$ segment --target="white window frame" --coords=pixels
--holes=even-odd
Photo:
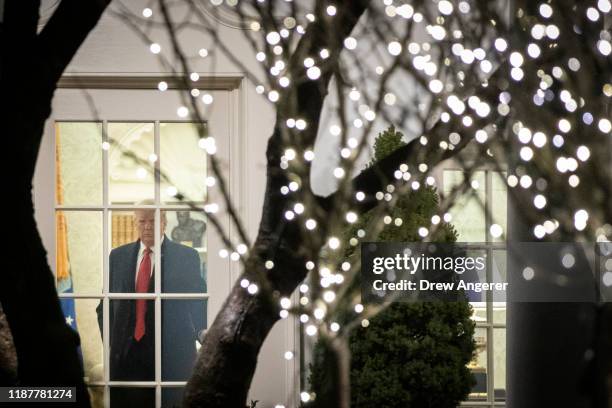
[[[77,299],[103,299],[103,348],[104,382],[88,382],[89,387],[104,387],[104,407],[110,407],[109,386],[126,385],[134,387],[145,386],[156,387],[156,407],[161,407],[161,386],[172,387],[184,386],[186,382],[161,381],[161,301],[165,299],[210,299],[209,293],[186,294],[174,293],[161,293],[161,274],[155,274],[154,283],[154,293],[138,294],[109,293],[108,257],[110,253],[109,217],[112,211],[130,211],[148,208],[155,210],[155,231],[160,232],[160,210],[185,210],[186,206],[160,204],[159,160],[155,164],[155,204],[150,206],[124,205],[109,205],[108,200],[108,150],[102,150],[103,158],[103,190],[102,205],[57,205],[55,194],[53,200],[54,215],[59,211],[89,211],[102,213],[103,221],[103,293],[67,293],[59,294],[59,298]],[[111,299],[139,299],[137,298],[155,300],[155,380],[142,382],[110,381],[109,352],[109,304]],[[244,211],[247,200],[245,178],[247,168],[245,164],[246,152],[241,147],[246,136],[243,122],[246,112],[245,80],[243,75],[221,75],[211,76],[201,72],[200,79],[189,85],[202,90],[228,92],[228,126],[230,165],[228,183],[235,204],[244,222],[248,223],[248,211]],[[166,81],[169,90],[185,90],[183,80],[180,75],[134,73],[134,74],[66,74],[58,81],[58,89],[99,90],[157,90],[158,81]],[[109,122],[134,123],[155,123],[155,153],[159,158],[159,123],[193,123],[189,121],[157,120],[125,120],[121,117],[114,120],[73,120],[69,117],[62,117],[47,123],[73,122],[102,123],[102,141],[108,141],[107,128]],[[239,275],[239,266],[235,263],[228,263],[228,289]],[[160,244],[158,240],[155,245],[155,262],[161,266]],[[45,132],[53,136],[53,157],[55,158],[56,134],[48,125]],[[207,327],[211,321],[211,302],[207,301]],[[236,238],[234,228],[230,226],[228,233],[231,239]],[[53,232],[58,229],[53,216]],[[224,298],[227,294],[221,292],[220,297]],[[207,247],[207,263],[210,256]],[[50,258],[55,260],[55,252]],[[53,186],[57,182],[54,176]],[[209,281],[206,288],[210,289]]]
[[[103,301],[103,356],[104,378],[102,382],[90,382],[85,385],[89,387],[104,387],[104,406],[110,406],[110,399],[109,388],[112,386],[155,387],[157,408],[161,406],[162,388],[186,386],[187,381],[162,381],[161,376],[162,341],[161,316],[162,300],[169,299],[209,299],[209,292],[195,293],[161,293],[161,273],[154,273],[154,293],[109,293],[109,263],[111,232],[110,227],[110,217],[113,211],[133,211],[139,209],[153,209],[155,213],[155,236],[160,236],[160,218],[162,210],[169,211],[191,209],[186,205],[168,205],[161,202],[160,186],[161,182],[160,165],[160,160],[154,161],[154,205],[114,205],[109,203],[109,153],[108,149],[102,149],[102,205],[59,205],[55,201],[55,213],[62,211],[78,211],[102,213],[103,237],[103,290],[101,294],[95,293],[61,293],[58,297],[66,299],[95,299]],[[147,299],[154,300],[155,326],[155,381],[110,381],[110,324],[109,320],[110,300],[117,299]],[[160,158],[160,123],[194,123],[189,121],[148,120],[129,121],[123,120],[117,121],[111,120],[91,121],[62,119],[54,123],[97,123],[102,124],[102,143],[108,143],[108,123],[154,123],[154,154]],[[161,265],[161,240],[156,240],[154,246],[155,265]],[[57,147],[57,138],[53,141]],[[210,321],[207,316],[207,325]]]
[[[485,310],[486,322],[475,322],[476,329],[485,329],[487,341],[486,344],[487,362],[486,366],[487,382],[486,386],[487,392],[487,396],[485,401],[473,400],[468,399],[461,402],[460,406],[465,407],[485,407],[489,408],[502,407],[506,406],[506,398],[495,401],[495,387],[494,340],[494,334],[496,329],[507,329],[506,323],[496,323],[493,316],[494,304],[491,298],[492,294],[486,290]],[[500,171],[487,166],[483,166],[475,169],[474,171],[483,171],[485,174],[485,199],[483,211],[485,216],[485,231],[484,229],[485,241],[480,245],[469,245],[470,249],[478,249],[486,251],[487,260],[486,273],[486,282],[493,282],[492,270],[493,254],[496,251],[504,251],[508,248],[506,241],[492,241],[489,232],[492,224],[493,176],[500,173]],[[437,184],[443,192],[444,188],[444,178],[443,176],[445,171],[464,171],[464,169],[454,163],[450,162],[442,166],[437,176]]]

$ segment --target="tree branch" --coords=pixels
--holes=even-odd
[[[63,0],[40,36],[36,36],[39,2],[10,2],[2,23],[1,45],[2,67],[0,74],[0,86],[2,90],[3,108],[0,112],[7,157],[3,162],[5,174],[9,174],[6,187],[12,194],[11,203],[14,207],[5,227],[12,235],[5,248],[9,256],[0,276],[0,301],[11,331],[18,361],[18,380],[20,385],[76,386],[76,406],[90,406],[89,397],[83,378],[83,371],[77,351],[79,336],[66,325],[57,295],[53,274],[47,262],[45,250],[36,225],[32,193],[32,179],[45,122],[50,114],[52,97],[61,74],[99,18],[108,2]]]
[[[286,111],[279,109],[273,134],[268,142],[267,154],[267,178],[263,212],[258,235],[242,277],[256,282],[263,277],[271,284],[270,291],[261,291],[253,296],[236,283],[207,333],[192,376],[186,387],[185,399],[188,406],[227,407],[243,407],[257,362],[257,355],[268,333],[279,318],[276,296],[290,294],[305,276],[304,260],[297,249],[301,233],[294,225],[284,225],[281,218],[287,199],[280,194],[280,186],[287,182],[287,176],[280,166],[283,144],[281,128],[284,124]],[[334,19],[335,36],[331,36],[322,25],[323,18],[308,27],[307,31],[298,44],[290,65],[293,78],[300,78],[295,74],[304,72],[298,63],[309,55],[315,55],[321,46],[340,51],[343,38],[349,34],[368,5],[368,1],[345,1],[338,5],[338,10],[344,11]],[[307,119],[310,125],[304,137],[306,142],[314,143],[322,107],[332,73],[324,73],[318,81],[305,80],[289,91],[292,95],[283,97],[296,99],[295,116]],[[268,259],[274,260],[275,268],[267,274],[263,264]]]

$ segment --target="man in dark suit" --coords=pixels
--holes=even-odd
[[[155,305],[153,299],[121,300],[110,300],[110,381],[155,381]],[[162,381],[186,381],[190,375],[196,356],[196,340],[200,340],[206,325],[205,300],[164,299],[162,303],[162,359],[161,363]],[[134,221],[139,237],[138,241],[112,249],[109,260],[110,293],[145,293],[154,291],[155,254],[154,209],[135,210]],[[201,293],[206,291],[205,284],[200,272],[200,261],[198,253],[193,249],[174,242],[165,236],[166,216],[163,210],[160,218],[161,244],[161,291],[167,293]],[[111,387],[111,407],[152,407],[155,403],[155,388],[127,388]],[[162,396],[163,407],[180,406],[181,389],[164,389]],[[102,334],[102,301],[97,308],[99,326]]]

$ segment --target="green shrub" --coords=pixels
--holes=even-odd
[[[436,301],[413,303],[394,303],[371,319],[368,327],[355,329],[350,335],[349,344],[351,355],[351,406],[355,408],[437,408],[454,407],[467,396],[474,380],[467,366],[474,352],[474,323],[470,320],[471,308],[467,300],[455,302]],[[417,231],[420,226],[427,225],[438,208],[438,198],[434,188],[426,187],[406,194],[398,198],[397,204],[390,214],[393,218],[400,217],[403,221],[402,226],[387,225],[378,236],[377,241],[415,242],[420,240]],[[316,397],[309,407],[335,407],[337,395],[337,372],[335,358],[328,345],[321,339],[313,349],[313,361],[309,380]],[[374,148],[374,159],[369,165],[383,158],[405,144],[400,133],[392,127],[376,137]],[[452,225],[444,224],[431,239],[437,242],[455,242],[457,235]],[[372,214],[365,214],[347,233],[345,239],[354,236],[357,229],[362,228],[370,221]],[[344,313],[350,313],[350,305],[346,305]],[[338,321],[346,321],[346,316],[338,316]]]

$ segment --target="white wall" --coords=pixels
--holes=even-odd
[[[253,91],[256,85],[247,80],[240,89],[242,106],[230,115],[240,114],[238,132],[242,132],[243,145],[236,148],[241,157],[231,157],[243,162],[240,177],[240,209],[251,237],[255,236],[259,221],[265,184],[265,154],[266,141],[271,132],[274,122],[274,111],[268,102]],[[81,48],[66,72],[73,74],[157,74],[165,72],[140,38],[108,11]],[[294,391],[292,373],[296,371],[293,362],[284,361],[283,351],[294,348],[293,330],[287,320],[278,323],[268,337],[259,356],[259,362],[249,398],[260,400],[259,407],[271,407],[281,402],[289,407],[294,405],[286,399]],[[49,262],[54,267],[54,152],[53,129],[52,123],[47,123],[47,131],[41,146],[34,183],[35,200],[37,221],[47,247]],[[215,50],[215,45],[204,34],[191,30],[181,33],[181,41],[187,53],[195,55],[200,48],[205,47],[213,54],[205,59],[196,59],[192,70],[199,72],[201,76],[212,75],[221,73],[243,75],[241,69],[232,64],[221,52]],[[249,47],[243,39],[241,30],[218,25],[219,35],[251,70],[256,70],[256,61]],[[161,44],[164,54],[170,50],[167,39],[160,28],[151,31],[152,39]],[[130,0],[129,7],[139,12],[151,2],[145,0]]]

